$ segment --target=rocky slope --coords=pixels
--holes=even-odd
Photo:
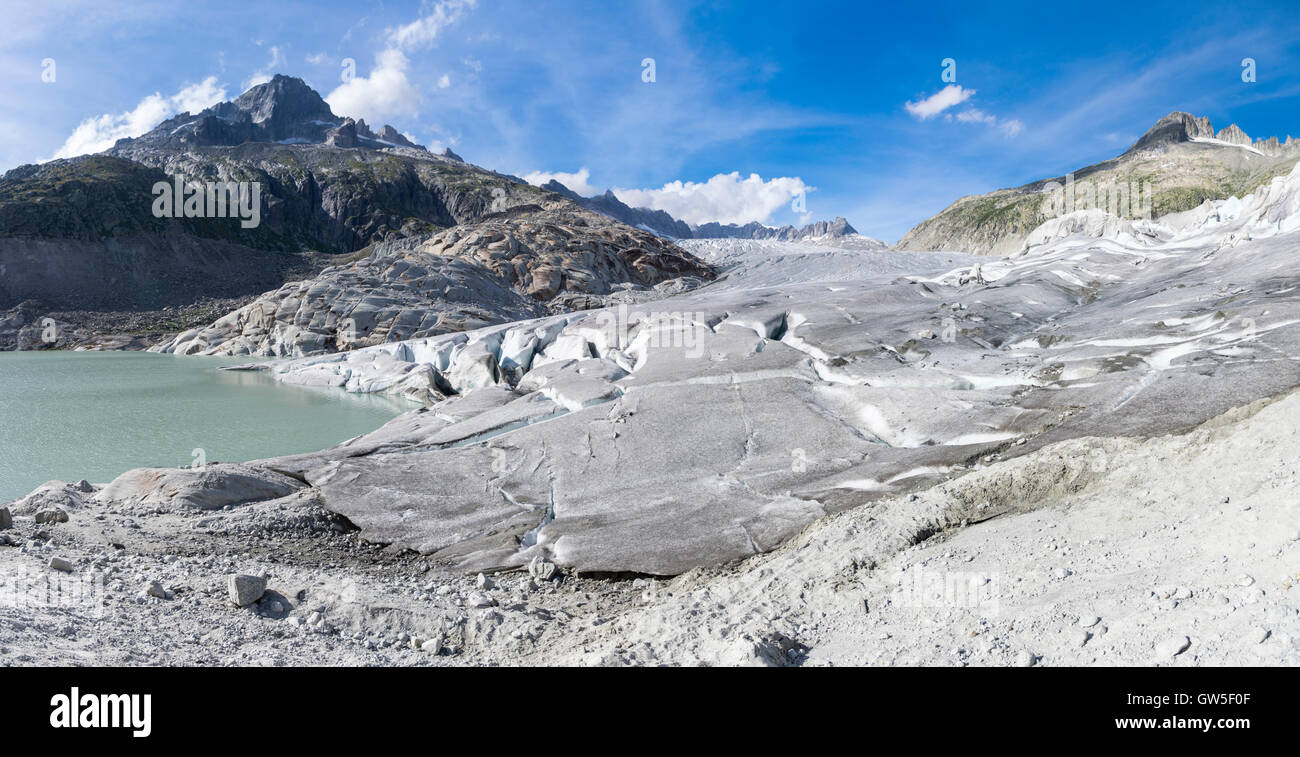
[[[1075,171],[1071,189],[1081,207],[1105,187],[1130,186],[1150,195],[1150,217],[1189,210],[1204,202],[1249,194],[1278,176],[1287,174],[1300,158],[1300,142],[1290,136],[1282,143],[1276,138],[1252,141],[1235,123],[1215,134],[1209,120],[1178,111],[1161,119],[1122,156]],[[1060,213],[1051,207],[1053,184],[1064,185],[1067,177],[1057,177],[983,195],[963,197],[938,214],[917,225],[895,245],[898,250],[958,250],[982,254],[1000,255],[1020,253],[1028,233]],[[1136,218],[1140,216],[1127,212],[1123,217]]]
[[[186,331],[152,349],[180,354],[298,356],[473,329],[491,324],[602,306],[611,301],[632,301],[698,285],[713,276],[710,268],[665,240],[560,202],[521,206],[428,237],[381,243],[360,260],[327,269],[315,278],[287,284],[207,326]]]

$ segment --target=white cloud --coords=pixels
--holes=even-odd
[[[905,108],[910,114],[919,119],[925,120],[965,101],[975,94],[975,90],[962,88],[960,85],[950,84],[938,92],[916,103],[909,101],[905,103]]]
[[[356,76],[339,86],[325,98],[333,111],[338,115],[366,119],[376,126],[393,116],[401,115],[413,117],[419,114],[420,93],[406,75],[410,63],[403,53],[395,49],[386,49],[377,55],[376,64],[368,77]]]
[[[1019,134],[1023,129],[1023,123],[1015,119],[1001,119],[992,114],[976,108],[972,108],[956,114],[955,118],[958,122],[967,123],[980,123],[997,128],[1010,138]]]
[[[444,0],[436,5],[431,13],[413,22],[389,31],[390,44],[399,49],[413,49],[432,42],[444,28],[457,21],[465,10],[475,7],[477,0]]]
[[[766,222],[775,211],[791,203],[794,197],[815,190],[797,177],[781,177],[764,180],[756,173],[742,179],[739,172],[716,175],[705,182],[671,182],[658,189],[614,189],[615,196],[629,205],[663,210],[677,218],[693,224],[715,221],[741,224],[753,221]]]
[[[330,61],[329,56],[323,52],[318,52],[305,56],[305,60],[308,64],[319,65]]]
[[[977,123],[1000,129],[1007,137],[1014,137],[1024,129],[1023,123],[1015,119],[1003,119],[976,107],[968,107],[964,110],[955,114],[943,112],[968,100],[976,94],[976,90],[963,88],[959,85],[951,84],[919,102],[905,102],[905,110],[918,120],[925,120],[943,113],[945,121],[972,124]]]
[[[376,54],[376,62],[368,77],[356,76],[336,88],[325,99],[337,115],[364,118],[376,124],[395,116],[417,117],[421,98],[419,90],[407,76],[410,65],[406,52],[425,46],[434,41],[443,29],[456,22],[466,10],[475,7],[477,0],[443,0],[435,5],[430,13],[408,24],[387,30],[388,38],[386,48]]]
[[[166,119],[182,112],[196,113],[228,97],[224,86],[219,85],[215,76],[211,76],[198,83],[185,86],[174,95],[164,98],[159,92],[146,96],[134,109],[118,114],[105,114],[82,121],[53,157],[64,158],[103,151],[113,146],[118,139],[139,136]]]
[[[437,83],[438,87],[444,89],[450,87],[450,79],[448,74],[443,74],[439,79]]]
[[[533,185],[540,186],[552,180],[558,181],[574,192],[584,196],[589,196],[602,193],[603,190],[590,184],[590,170],[584,167],[575,173],[557,172],[547,172],[533,171],[523,176],[524,180]]]

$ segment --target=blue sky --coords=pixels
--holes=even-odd
[[[1227,3],[1091,3],[1074,7],[1048,3],[646,2],[518,2],[514,0],[361,3],[357,2],[94,3],[12,0],[0,45],[1,169],[78,152],[224,94],[227,100],[272,72],[301,76],[327,97],[337,113],[393,125],[423,144],[451,147],[472,163],[537,180],[558,172],[587,192],[610,188],[639,204],[653,203],[686,218],[781,223],[845,215],[859,231],[891,241],[959,197],[1066,172],[1120,153],[1161,116],[1176,109],[1210,117],[1218,129],[1234,121],[1253,137],[1300,135],[1300,4],[1290,1],[1235,10]],[[951,84],[946,110],[920,106]],[[1242,82],[1242,59],[1256,60],[1256,82]],[[956,61],[955,82],[941,80],[945,58]],[[806,212],[791,208],[791,193],[806,193]],[[356,61],[354,79],[342,82],[345,59]],[[644,59],[654,58],[654,82],[646,82]]]

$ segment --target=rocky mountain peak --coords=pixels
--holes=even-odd
[[[323,144],[337,147],[381,149],[391,147],[424,148],[411,141],[390,125],[384,125],[376,134],[363,121],[335,115],[326,101],[300,78],[277,74],[270,80],[251,88],[233,100],[216,104],[197,114],[183,113],[160,124],[151,131],[135,139],[120,140],[110,152],[127,158],[140,159],[139,152],[159,148],[167,150],[184,150],[192,147],[235,146],[248,142],[278,142],[284,144]]]
[[[1176,111],[1162,118],[1150,129],[1129,149],[1128,153],[1157,148],[1167,144],[1190,141],[1197,138],[1215,138],[1215,133],[1208,117],[1197,117],[1185,112]]]
[[[235,108],[247,114],[253,123],[261,124],[271,122],[295,123],[301,121],[317,120],[336,121],[336,117],[324,99],[300,78],[277,74],[269,81],[251,88],[230,103]]]
[[[1252,139],[1234,123],[1216,133],[1216,138],[1223,141],[1248,146],[1252,146]]]

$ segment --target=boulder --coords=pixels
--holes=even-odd
[[[240,574],[233,574],[228,577],[228,595],[231,602],[238,607],[245,607],[258,601],[265,594],[267,584],[266,579],[259,576]]]
[[[177,506],[211,510],[283,497],[302,487],[301,483],[285,475],[241,464],[212,463],[199,468],[189,469],[140,468],[124,473],[99,492],[96,498],[100,501],[129,505],[163,507]]]

